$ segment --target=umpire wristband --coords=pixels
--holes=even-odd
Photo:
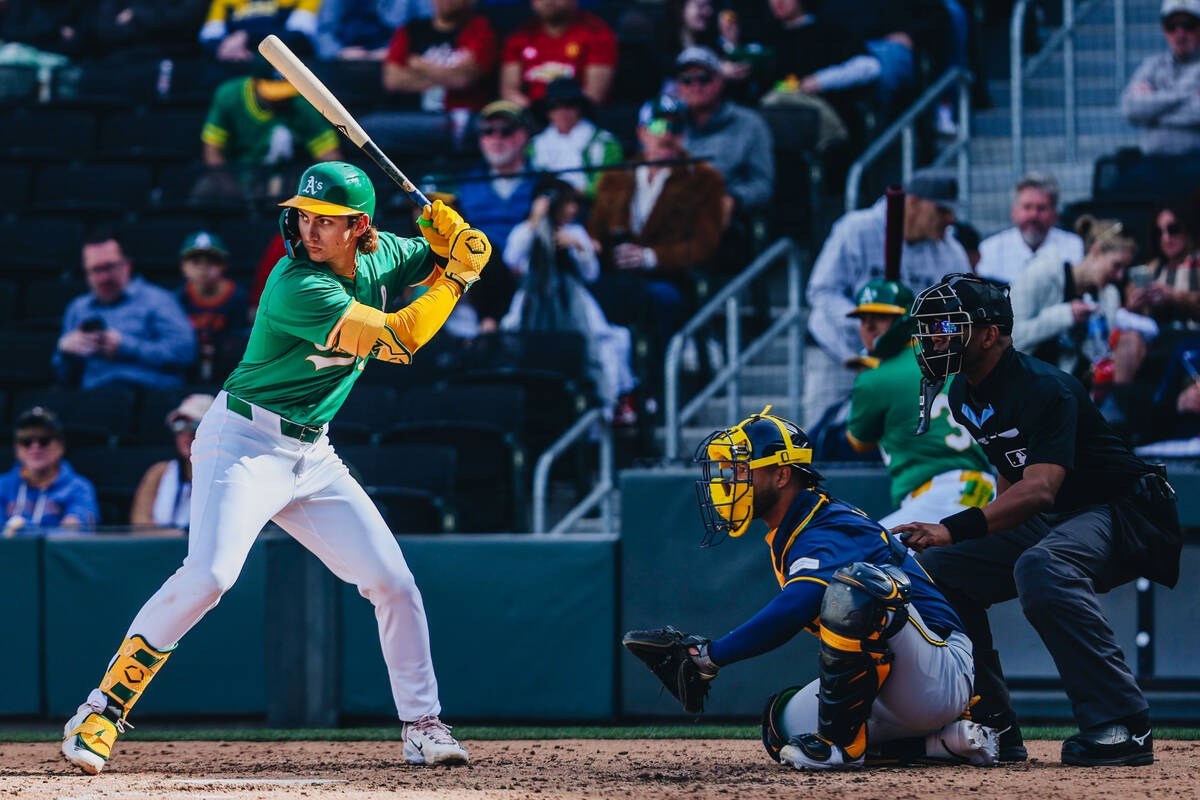
[[[952,541],[956,543],[969,539],[981,538],[988,533],[988,526],[986,517],[982,509],[978,507],[971,507],[943,519],[939,522],[949,530]]]

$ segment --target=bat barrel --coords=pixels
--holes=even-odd
[[[905,190],[899,186],[890,186],[886,192],[886,227],[885,260],[885,279],[895,281],[900,281],[900,266],[905,210]]]

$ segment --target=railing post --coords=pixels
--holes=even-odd
[[[914,126],[911,122],[902,128],[901,137],[901,179],[903,184],[907,185],[911,179],[914,170],[915,146]]]
[[[1064,27],[1067,33],[1063,45],[1064,75],[1064,103],[1066,158],[1067,162],[1073,164],[1077,162],[1077,120],[1075,74],[1075,51],[1074,0],[1063,0],[1063,11]]]
[[[957,156],[958,180],[958,194],[963,215],[966,219],[971,219],[970,166],[970,122],[971,108],[968,76],[964,73],[959,76],[958,89],[958,124],[957,137],[959,148]]]
[[[680,333],[675,333],[669,342],[665,358],[664,371],[665,434],[664,447],[665,458],[672,461],[678,457],[679,431],[679,397],[678,374],[680,355],[685,337]]]
[[[788,251],[787,263],[788,281],[788,310],[796,315],[796,321],[788,328],[788,354],[787,383],[790,412],[794,421],[803,419],[800,406],[800,376],[803,372],[802,339],[801,293],[802,279],[797,248],[791,244]]]
[[[615,486],[615,480],[613,458],[613,434],[611,425],[605,424],[603,428],[603,434],[600,441],[599,466],[602,484],[608,486],[608,490],[601,500],[601,511],[605,532],[612,533],[614,529],[613,490]]]
[[[1018,0],[1013,9],[1010,26],[1010,124],[1012,173],[1012,184],[1016,183],[1024,172],[1023,121],[1023,32],[1028,0]]]
[[[740,312],[738,296],[736,293],[727,298],[725,305],[726,327],[726,364],[733,364],[738,361],[740,350]],[[730,381],[727,391],[727,422],[729,426],[736,425],[740,418],[740,368]]]

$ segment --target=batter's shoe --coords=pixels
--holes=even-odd
[[[993,766],[999,763],[999,734],[993,729],[969,720],[957,720],[925,737],[925,758],[944,763],[969,764],[975,766]]]
[[[862,754],[856,759],[849,758],[843,749],[814,733],[804,735],[791,737],[786,745],[779,752],[780,762],[801,770],[811,769],[818,770],[845,770],[862,768],[866,757]]]
[[[450,734],[450,726],[446,725],[435,715],[426,715],[414,722],[405,724],[403,731],[403,754],[407,763],[431,765],[444,764],[467,764],[469,759],[468,751]]]
[[[88,774],[99,774],[110,757],[117,737],[130,725],[124,721],[122,709],[109,703],[107,696],[96,688],[90,693],[86,702],[79,707],[75,715],[66,722],[61,750],[66,759]]]
[[[1154,762],[1152,729],[1147,726],[1136,733],[1124,724],[1110,723],[1091,728],[1071,736],[1063,743],[1061,759],[1064,764],[1079,766],[1138,766],[1149,765]]]

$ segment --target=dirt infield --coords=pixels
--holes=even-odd
[[[453,768],[412,768],[401,763],[399,742],[130,742],[119,745],[117,756],[102,776],[87,777],[65,763],[54,744],[0,744],[0,795],[30,799],[87,800],[106,798],[226,798],[230,800],[308,796],[346,798],[488,798],[546,800],[553,798],[711,798],[723,800],[769,798],[907,798],[1019,797],[1023,800],[1042,798],[1195,798],[1200,796],[1200,742],[1158,742],[1158,763],[1148,767],[1084,769],[1065,767],[1058,762],[1058,742],[1032,742],[1030,763],[991,769],[960,767],[880,769],[856,773],[801,774],[768,761],[757,742],[742,740],[574,740],[464,742],[472,752],[472,766]]]

